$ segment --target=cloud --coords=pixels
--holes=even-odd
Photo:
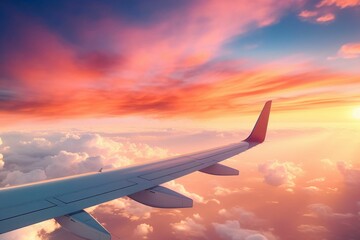
[[[36,169],[29,172],[24,173],[20,171],[17,170],[7,173],[5,179],[2,180],[1,184],[4,186],[18,185],[28,183],[40,181],[48,179],[47,178],[47,177],[44,170],[38,169]]]
[[[135,221],[148,219],[150,218],[152,213],[158,211],[157,209],[144,205],[128,198],[120,198],[115,200],[114,200],[97,206],[92,208],[91,211],[92,212],[96,214],[105,214],[119,216],[130,220],[131,221]]]
[[[206,230],[207,230],[203,223],[201,223],[202,219],[199,214],[193,214],[195,215],[191,218],[192,217],[187,217],[186,219],[176,223],[171,223],[170,225],[172,229],[173,233],[176,237],[181,239],[186,238],[206,238]]]
[[[351,219],[355,217],[352,213],[340,213],[334,212],[332,208],[331,207],[321,203],[315,203],[317,204],[312,204],[307,207],[310,212],[310,215],[306,215],[309,216],[316,217],[325,219],[336,220]]]
[[[337,167],[341,174],[343,175],[345,184],[349,185],[350,186],[356,187],[360,185],[360,169],[353,168],[351,164],[347,164],[346,162],[338,162],[337,165]]]
[[[214,194],[217,196],[225,196],[230,195],[236,193],[247,193],[251,192],[251,189],[247,187],[244,187],[240,189],[238,188],[227,188],[219,186],[215,186],[217,187],[214,187]]]
[[[307,181],[307,183],[320,183],[325,181],[327,179],[324,177],[318,177],[320,178],[315,178],[311,180]],[[321,162],[323,162],[322,160]]]
[[[235,240],[266,240],[277,239],[270,233],[264,233],[264,235],[253,230],[240,228],[240,224],[239,221],[233,220],[229,220],[224,223],[214,223],[212,224],[216,232],[220,237],[224,239]]]
[[[8,133],[2,135],[3,143],[0,147],[3,156],[0,160],[4,163],[2,171],[0,175],[1,186],[7,186],[60,177],[88,172],[98,171],[101,168],[110,168],[126,166],[137,161],[151,160],[165,158],[170,156],[169,152],[165,149],[154,147],[141,143],[135,143],[125,140],[117,141],[110,137],[106,137],[96,133],[68,133]]]
[[[2,170],[4,166],[5,162],[4,164],[3,156],[4,155],[0,154],[0,170]]]
[[[308,187],[304,187],[303,190],[308,193],[317,193],[321,191],[321,189],[315,186],[306,186]]]
[[[225,217],[229,219],[237,219],[242,226],[249,228],[256,228],[264,226],[265,220],[260,218],[255,215],[255,213],[248,211],[240,207],[234,207],[227,210],[228,209],[221,209],[218,211],[219,215]]]
[[[1,56],[7,61],[0,69],[0,74],[5,77],[3,81],[10,82],[5,90],[9,92],[16,88],[16,96],[0,103],[0,109],[5,112],[49,117],[54,116],[115,115],[144,111],[159,107],[168,108],[174,107],[174,103],[165,103],[172,98],[164,96],[151,96],[154,91],[178,85],[186,86],[188,79],[178,79],[178,76],[186,75],[186,69],[200,67],[217,57],[218,51],[230,39],[253,29],[264,27],[274,23],[293,4],[285,0],[279,4],[274,0],[257,0],[251,3],[241,4],[230,1],[221,2],[212,0],[205,5],[200,2],[188,3],[181,7],[176,6],[171,10],[163,11],[162,7],[151,9],[144,3],[138,3],[141,14],[149,14],[149,19],[145,21],[130,19],[113,10],[114,6],[97,3],[97,7],[88,7],[87,11],[96,14],[99,18],[92,18],[82,15],[69,17],[67,13],[61,14],[61,23],[66,25],[65,29],[71,31],[75,40],[59,29],[49,28],[47,23],[12,8],[6,23],[12,31],[5,34],[12,36],[13,41],[7,41],[6,53]],[[166,22],[156,18],[163,15],[167,13]],[[62,12],[65,8],[59,7],[57,11]],[[187,20],[183,21],[185,15]]]
[[[277,22],[287,9],[297,4],[300,1],[284,1],[260,0],[244,4],[231,1],[220,1],[211,0],[205,5],[197,1],[190,3],[179,9],[167,12],[166,21],[160,21],[155,16],[164,15],[160,7],[157,14],[150,14],[148,21],[132,21],[123,16],[118,16],[111,7],[100,4],[96,13],[98,18],[89,19],[84,16],[73,17],[70,22],[68,14],[60,15],[66,19],[65,23],[72,22],[66,29],[73,34],[65,34],[58,29],[49,29],[48,24],[32,18],[22,13],[17,13],[18,19],[9,18],[10,24],[16,26],[10,34],[15,40],[7,42],[6,53],[2,57],[6,60],[0,70],[4,84],[4,91],[11,93],[11,97],[4,97],[7,101],[0,101],[0,114],[12,119],[28,118],[72,118],[109,116],[142,115],[157,117],[183,117],[204,118],[213,116],[237,114],[244,105],[265,99],[274,98],[279,102],[275,111],[282,111],[301,108],[305,109],[309,106],[341,106],[356,102],[359,98],[346,91],[340,91],[334,96],[320,89],[331,86],[335,89],[351,86],[358,81],[357,76],[321,71],[322,67],[311,63],[303,63],[293,64],[294,60],[285,59],[282,64],[273,63],[255,67],[245,59],[237,60],[227,60],[219,55],[220,50],[234,37]],[[315,88],[322,92],[317,95],[309,94],[309,89]],[[308,11],[300,14],[305,17],[314,14]],[[147,8],[139,3],[143,14]],[[255,112],[256,108],[250,107],[248,112]],[[298,94],[295,96],[287,96],[288,92]],[[73,35],[75,40],[68,36]],[[183,21],[185,15],[187,20]]]
[[[317,9],[315,10],[305,10],[301,11],[298,15],[301,19],[317,23],[326,23],[334,21],[336,19],[336,15],[333,13]]]
[[[205,198],[195,193],[190,192],[186,190],[186,188],[182,184],[175,182],[175,179],[164,184],[164,186],[169,188],[192,199],[196,202],[199,203],[204,203],[208,202],[203,199]]]
[[[26,227],[13,231],[7,233],[1,234],[2,239],[11,240],[44,240],[43,235],[45,235],[49,234],[53,232],[61,226],[54,221],[56,220],[49,220],[43,222]]]
[[[299,16],[306,19],[309,18],[310,18],[314,17],[318,15],[318,12],[314,11],[302,10],[304,11],[302,11],[297,15]]]
[[[97,171],[102,167],[107,168],[125,166],[135,162],[163,158],[169,155],[168,151],[164,149],[150,146],[146,144],[131,142],[125,138],[118,139],[104,136],[94,133],[72,133],[62,132],[58,133],[50,132],[31,132],[29,133],[3,133],[1,137],[2,143],[0,150],[3,155],[3,168],[0,172],[0,184],[2,187],[7,186],[11,186],[53,178],[93,171]],[[133,221],[150,218],[152,212],[156,211],[156,209],[148,207],[129,199],[121,198],[105,204],[89,209],[90,212],[97,214],[107,214],[119,216],[127,219]],[[40,240],[41,235],[49,235],[55,228],[51,230],[47,230],[47,222],[10,232],[7,239],[19,240],[22,239],[32,239]]]
[[[334,21],[336,17],[335,16],[334,14],[330,13],[323,15],[316,18],[316,21],[320,23],[325,23],[329,22]]]
[[[336,19],[336,15],[338,11],[338,9],[341,9],[353,7],[360,6],[360,1],[358,0],[322,0],[316,5],[315,5],[313,10],[304,10],[299,13],[298,16],[303,19],[318,23],[328,23],[333,21]]]
[[[136,229],[134,231],[134,236],[140,239],[148,239],[148,235],[153,232],[153,228],[152,226],[148,224],[143,223],[138,225],[137,225]]]
[[[289,187],[291,187],[295,186],[294,180],[295,180],[297,176],[301,175],[303,172],[302,168],[298,166],[291,162],[283,162],[281,163],[277,161],[268,161],[266,162],[258,165],[258,171],[264,175],[264,181],[270,185],[277,186],[283,185],[284,184]]]
[[[348,59],[356,58],[360,57],[360,43],[356,43],[356,42],[354,43],[349,43],[342,45],[339,51],[338,52],[338,57]]]
[[[340,8],[346,8],[351,7],[360,6],[360,1],[358,0],[322,0],[317,6],[318,8],[326,6],[330,6],[334,5]]]
[[[310,234],[315,234],[324,233],[328,232],[328,229],[326,227],[318,225],[312,225],[302,224],[304,225],[299,225],[297,228],[298,231],[303,233]]]

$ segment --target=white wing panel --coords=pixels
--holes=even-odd
[[[16,216],[20,216],[34,212],[55,207],[56,205],[45,200],[36,200],[38,201],[34,201],[19,205],[12,206],[7,208],[1,209],[0,220],[4,220]]]
[[[105,184],[86,189],[83,190],[70,193],[59,196],[55,198],[67,204],[69,203],[78,201],[82,200],[99,195],[100,195],[118,190],[135,185],[137,184],[124,180],[123,181],[119,181],[107,184]]]

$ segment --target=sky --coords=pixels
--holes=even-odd
[[[86,1],[2,0],[0,7],[0,186],[5,187],[108,168],[121,167],[150,160],[156,160],[238,141],[246,137],[265,101],[273,100],[268,137],[264,144],[225,162],[241,171],[240,177],[220,178],[197,173],[169,182],[166,186],[194,198],[194,208],[183,210],[160,210],[146,207],[126,198],[119,199],[88,210],[118,238],[135,239],[219,239],[242,240],[305,239],[316,240],[359,239],[360,181],[359,137],[360,132],[360,0],[268,0],[238,1],[222,0]],[[32,239],[36,240],[79,239],[70,235],[51,220],[0,236],[8,240]]]

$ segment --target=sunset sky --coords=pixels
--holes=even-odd
[[[199,239],[264,240],[340,240],[360,239],[360,47],[360,0],[193,0],[142,0],[105,1],[83,0],[74,1],[18,0],[1,0],[0,6],[0,186],[3,187],[109,168],[158,159],[238,141],[246,137],[265,101],[273,100],[268,139],[264,144],[224,163],[237,168],[242,172],[239,177],[222,178],[195,173],[165,185],[193,198],[195,208],[183,210],[161,210],[145,207],[128,199],[116,200],[88,210],[119,239]],[[52,220],[0,236],[6,240],[38,240],[79,239],[60,229]]]

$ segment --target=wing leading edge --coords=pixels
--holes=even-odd
[[[64,216],[74,219],[83,209],[122,197],[128,196],[137,201],[157,207],[191,207],[190,199],[158,185],[191,173],[197,171],[215,175],[237,175],[239,171],[217,163],[245,151],[261,143],[265,140],[271,105],[271,101],[267,101],[249,137],[240,142],[212,149],[185,155],[152,163],[107,171],[86,174],[12,187],[0,190],[0,234],[53,218],[58,219]],[[84,231],[98,232],[98,235],[90,234],[93,238],[84,238],[89,239],[108,239],[106,231],[95,224],[84,223],[79,225],[70,225],[73,221],[66,221],[66,229],[79,236],[84,236]],[[92,223],[97,220],[90,221],[91,215],[83,212],[81,216],[86,216],[86,218],[77,217],[77,223],[83,219]],[[173,204],[167,203],[173,199]]]

